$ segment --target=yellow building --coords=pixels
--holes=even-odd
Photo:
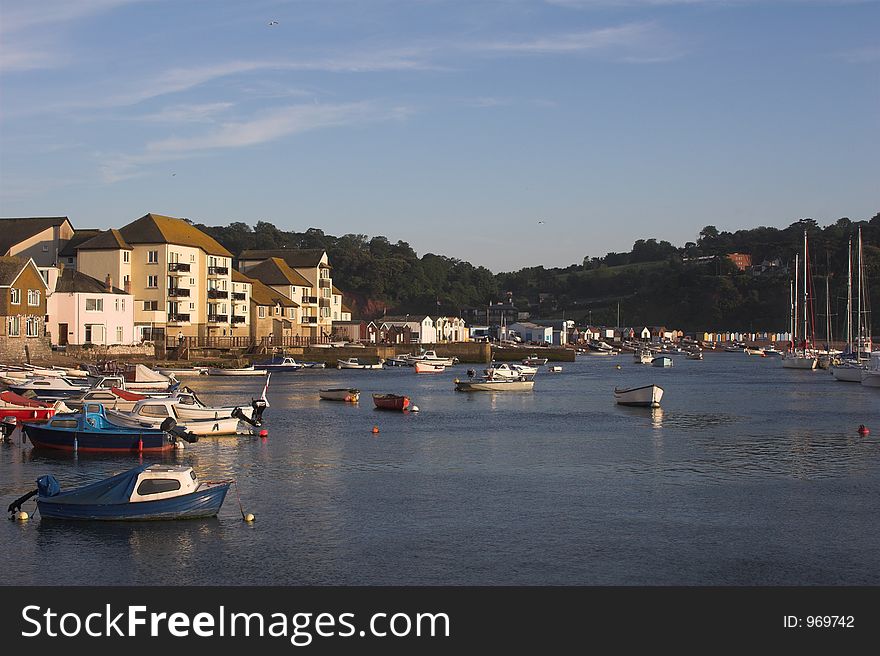
[[[162,339],[166,336],[196,336],[201,337],[249,335],[249,291],[243,282],[233,284],[231,263],[232,254],[212,238],[183,220],[155,214],[148,214],[117,230],[107,230],[76,247],[77,269],[99,280],[111,279],[112,284],[120,286],[135,297],[135,337],[142,339]]]

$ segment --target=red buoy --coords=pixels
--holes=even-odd
[[[870,431],[864,424],[860,425],[858,429],[858,433],[863,436],[870,434]]]
[[[372,433],[377,434],[379,433],[379,429],[378,426],[374,426],[372,429]]]
[[[138,451],[142,453],[143,451],[143,442],[142,438],[139,438],[138,445]]]
[[[262,438],[267,438],[268,436],[268,430],[266,429],[261,429],[259,433],[259,436]]]

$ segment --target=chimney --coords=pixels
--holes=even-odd
[[[105,280],[105,284],[106,290],[108,293],[112,292],[112,279],[109,273],[106,276]]]

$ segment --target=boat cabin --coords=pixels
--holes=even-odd
[[[195,492],[200,485],[195,472],[192,467],[183,465],[153,464],[144,469],[138,476],[131,494],[130,501],[135,502],[152,501],[180,496]]]

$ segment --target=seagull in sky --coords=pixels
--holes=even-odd
[[[538,223],[539,224],[543,224],[546,223],[542,220],[539,220]]]
[[[279,24],[278,21],[273,20],[268,22],[268,26],[274,26]]]

